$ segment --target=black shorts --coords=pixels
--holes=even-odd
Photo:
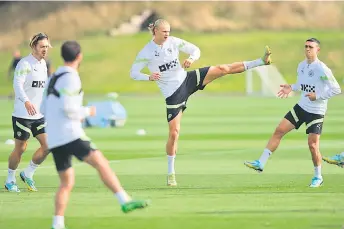
[[[299,128],[304,122],[306,125],[306,134],[312,133],[315,134],[321,134],[323,125],[324,117],[324,115],[322,115],[310,113],[301,108],[298,104],[296,104],[291,111],[288,112],[285,116],[285,118],[291,122],[295,127],[295,129],[299,129]]]
[[[79,139],[76,140],[61,146],[56,147],[51,149],[50,150],[53,155],[53,156],[57,171],[64,171],[72,166],[71,160],[73,155],[81,161],[88,155],[92,152],[96,150],[96,146],[93,144],[88,140],[83,140],[79,138]]]
[[[177,116],[180,111],[184,111],[186,108],[186,104],[189,97],[191,95],[195,92],[199,90],[203,90],[205,86],[203,86],[203,82],[205,77],[207,74],[210,67],[206,67],[202,68],[187,72],[187,75],[184,81],[180,86],[172,95],[167,98],[166,97],[167,119],[168,122],[172,120]]]
[[[12,127],[13,125],[14,138],[16,139],[25,141],[29,139],[31,134],[35,137],[40,134],[46,133],[45,132],[45,126],[46,126],[44,118],[38,119],[27,119],[19,118],[12,116]]]

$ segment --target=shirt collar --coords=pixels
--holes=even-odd
[[[67,66],[61,66],[58,68],[58,72],[68,72],[78,74],[77,70],[71,67]]]
[[[33,63],[37,63],[41,64],[43,59],[39,60],[36,59],[32,54],[31,52],[29,55],[29,57],[35,62]]]

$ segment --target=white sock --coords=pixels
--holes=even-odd
[[[64,220],[64,216],[59,216],[57,215],[53,217],[53,223],[52,227],[55,229],[64,229],[65,227]]]
[[[244,61],[243,63],[245,67],[245,70],[251,69],[256,67],[264,65],[264,63],[262,59],[260,58],[252,61]]]
[[[315,166],[314,169],[314,176],[318,178],[321,178],[322,177],[321,172],[321,165],[319,166]]]
[[[125,191],[126,190],[121,190],[123,191],[120,191],[116,193],[115,194],[116,198],[117,196],[118,201],[120,204],[121,205],[125,204],[125,203],[130,201],[131,199]]]
[[[168,156],[168,174],[175,174],[174,161],[175,163],[175,156],[169,156],[168,154],[167,158]]]
[[[6,182],[7,183],[15,182],[16,184],[16,180],[15,173],[16,175],[16,170],[8,169],[8,176]]]
[[[266,163],[268,159],[272,153],[269,149],[265,148],[260,158],[259,159],[260,163],[264,166]]]
[[[38,166],[37,164],[36,164],[31,160],[28,166],[24,171],[25,176],[31,179],[33,178],[34,173]]]

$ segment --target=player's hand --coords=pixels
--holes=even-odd
[[[24,104],[27,111],[29,115],[33,116],[33,115],[37,114],[36,110],[34,106],[31,102],[27,101],[26,100],[25,104]]]
[[[149,80],[152,81],[156,81],[160,79],[161,74],[158,72],[154,72],[156,73],[152,73],[149,77]]]
[[[182,63],[183,68],[189,68],[194,61],[192,59],[188,58],[189,59],[184,60],[183,65]]]
[[[288,84],[284,84],[279,86],[281,87],[281,88],[279,92],[277,93],[278,97],[283,98],[287,98],[289,94],[292,90],[291,86]]]
[[[309,93],[308,93],[304,96],[307,97],[312,101],[315,101],[316,99],[316,94],[313,92]]]
[[[90,108],[89,106],[90,111],[89,115],[90,113],[90,116],[95,116],[96,114],[96,107],[95,106],[91,106]]]

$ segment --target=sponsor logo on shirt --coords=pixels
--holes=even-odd
[[[171,69],[177,66],[178,64],[178,59],[176,59],[172,61],[163,65],[159,66],[160,73],[161,72],[163,72]]]
[[[46,81],[32,81],[32,87],[37,88],[44,88],[45,82]]]
[[[301,90],[307,92],[314,92],[315,94],[315,86],[313,85],[301,84]]]

